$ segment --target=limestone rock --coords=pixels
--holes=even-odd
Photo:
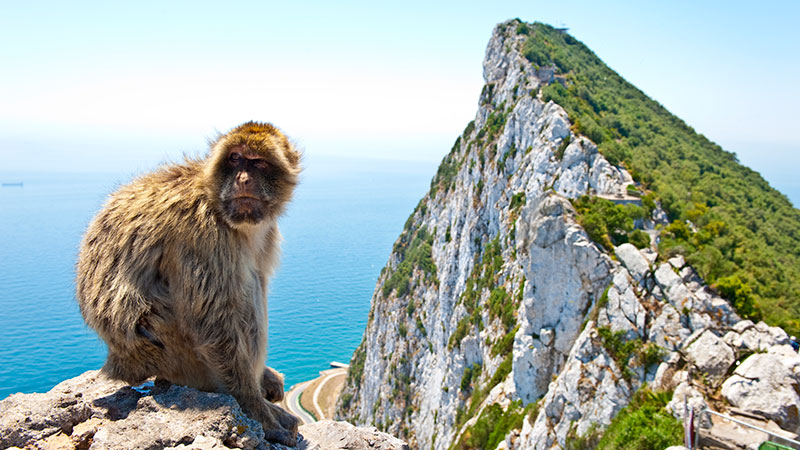
[[[304,450],[337,450],[341,449],[356,450],[408,450],[409,446],[401,440],[380,431],[373,427],[356,427],[345,422],[336,422],[328,420],[322,421],[300,427],[300,433],[303,437],[302,441],[298,443],[298,448]]]
[[[704,412],[708,405],[702,393],[691,385],[690,381],[686,380],[677,385],[674,391],[672,400],[667,404],[666,409],[672,413],[677,419],[684,420],[691,411],[694,411],[695,417],[699,418],[699,424],[704,427],[709,427],[711,424],[711,419],[708,414]]]
[[[744,320],[734,325],[733,330],[729,332],[722,338],[732,347],[755,352],[765,351],[771,347],[789,344],[789,338],[785,331],[778,327],[770,327],[763,322],[759,322],[756,326],[752,321]]]
[[[649,270],[650,266],[648,262],[639,250],[633,245],[628,243],[624,243],[614,249],[616,255],[622,263],[623,263],[637,283],[641,283]]]
[[[261,425],[244,414],[235,399],[228,395],[204,392],[163,382],[135,387],[106,378],[98,371],[89,371],[75,378],[62,382],[46,394],[14,394],[0,402],[0,448],[16,447],[74,449],[78,448],[105,449],[150,449],[155,448],[178,449],[282,449],[286,448],[265,442]],[[357,428],[348,424],[327,421],[301,427],[297,448],[313,450],[349,448],[406,449],[405,443],[374,429]]]
[[[630,386],[624,379],[620,370],[601,344],[594,323],[590,321],[577,340],[569,356],[563,372],[551,385],[542,402],[539,414],[532,423],[525,425],[520,436],[522,448],[537,449],[564,448],[567,436],[573,426],[577,435],[584,435],[592,425],[607,426],[612,418],[626,405],[632,393]]]
[[[750,412],[762,415],[775,421],[783,428],[796,433],[800,431],[800,397],[798,393],[800,386],[797,373],[793,369],[797,364],[797,356],[790,357],[767,353],[758,353],[750,356],[735,370],[734,374],[723,383],[721,392],[723,396],[730,404]]]
[[[718,377],[725,375],[728,370],[735,360],[735,355],[729,346],[721,339],[709,330],[705,330],[687,349],[687,356],[694,366],[702,372]]]

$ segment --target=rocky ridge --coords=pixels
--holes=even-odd
[[[188,449],[207,450],[237,449],[284,450],[288,447],[265,442],[261,425],[245,416],[234,398],[228,395],[204,392],[166,382],[151,382],[135,387],[105,377],[98,371],[89,371],[75,378],[64,381],[45,394],[14,394],[0,402],[0,448],[53,449],[65,450],[70,449]],[[343,422],[322,421],[300,427],[297,449],[317,450],[360,449],[402,450],[409,448],[405,443],[373,428],[358,428]]]
[[[657,208],[637,225],[652,237],[651,248],[638,249],[630,244],[619,245],[612,254],[592,241],[578,222],[570,200],[583,195],[602,196],[622,203],[635,201],[626,195],[633,180],[625,169],[610,164],[587,137],[576,134],[563,107],[543,100],[538,90],[547,83],[562,82],[553,67],[538,67],[522,56],[526,35],[519,32],[519,22],[510,21],[496,27],[485,54],[483,88],[478,112],[443,161],[427,195],[419,203],[398,240],[377,285],[364,338],[352,359],[348,382],[340,399],[338,417],[377,427],[405,438],[414,448],[467,448],[476,442],[481,422],[507,423],[480,442],[488,448],[562,448],[569,439],[605,428],[643,385],[675,392],[668,409],[682,419],[685,403],[699,413],[707,406],[719,409],[733,405],[797,433],[799,360],[783,330],[741,320],[728,303],[714,292],[680,256],[660,261],[654,248],[665,214]]]

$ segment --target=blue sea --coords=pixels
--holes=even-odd
[[[348,362],[362,337],[376,280],[409,214],[428,188],[437,164],[373,160],[307,158],[299,187],[280,225],[284,238],[282,264],[269,285],[269,365],[285,374],[286,387],[315,377],[333,361]],[[0,399],[14,392],[44,392],[63,380],[102,366],[106,355],[105,344],[83,322],[75,299],[74,268],[81,235],[110,192],[136,174],[44,174],[0,173],[0,182],[23,182],[22,186],[0,186]]]

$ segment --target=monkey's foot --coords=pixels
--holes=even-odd
[[[264,431],[266,440],[291,447],[295,446],[297,441],[297,431],[299,423],[299,419],[291,415],[278,406],[261,399],[262,403],[247,412],[250,417],[260,422]]]
[[[262,375],[261,385],[262,391],[266,399],[271,402],[278,402],[284,399],[284,386],[283,375],[271,368],[266,367]]]
[[[281,426],[296,436],[298,429],[300,420],[295,416],[287,412],[280,407],[276,407],[276,416]]]

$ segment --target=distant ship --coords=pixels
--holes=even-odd
[[[0,184],[4,187],[21,187],[23,186],[23,182],[5,182]]]

